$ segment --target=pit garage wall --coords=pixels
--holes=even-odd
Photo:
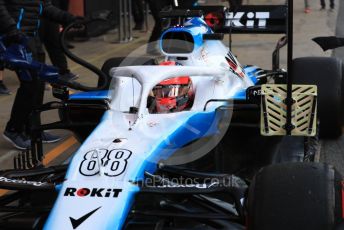
[[[69,12],[73,13],[72,14],[80,16],[84,16],[85,15],[84,6],[84,2],[89,1],[93,1],[91,0],[71,0],[73,1],[69,1]]]

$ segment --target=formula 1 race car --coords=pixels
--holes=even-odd
[[[2,171],[0,175],[0,188],[14,190],[0,198],[0,229],[222,229],[343,229],[344,207],[344,186],[341,175],[331,166],[314,162],[314,143],[317,139],[317,127],[320,122],[320,134],[324,137],[334,137],[339,135],[341,107],[341,84],[342,64],[333,58],[300,58],[293,61],[289,51],[288,72],[278,69],[278,52],[287,40],[281,40],[275,52],[273,71],[259,69],[254,66],[242,66],[228,48],[219,39],[223,36],[214,32],[202,17],[201,11],[174,10],[162,13],[162,17],[178,18],[178,25],[172,26],[161,35],[160,46],[165,61],[156,66],[150,59],[138,66],[132,63],[120,67],[112,59],[105,63],[103,70],[108,69],[112,84],[107,84],[107,76],[92,65],[85,63],[67,51],[67,55],[97,73],[101,79],[99,87],[91,88],[60,78],[53,67],[29,60],[24,46],[16,45],[7,48],[1,43],[0,58],[7,68],[20,70],[23,77],[30,78],[29,71],[37,71],[39,77],[55,85],[54,94],[62,102],[50,102],[33,113],[33,148],[15,158],[15,170]],[[229,132],[235,132],[232,127],[258,124],[262,135],[272,138],[277,135],[290,145],[301,140],[303,152],[296,157],[284,157],[285,151],[278,151],[280,160],[267,162],[256,170],[254,176],[240,177],[241,171],[222,170],[218,165],[229,167],[222,152],[218,148],[227,144]],[[43,129],[71,129],[82,143],[67,164],[50,167],[42,166],[43,154],[38,136]],[[255,6],[244,6],[258,18],[258,30],[273,30],[266,15],[286,16],[287,6],[267,7],[264,18],[267,23],[259,22],[262,8],[254,14]],[[51,124],[39,124],[39,113],[51,109],[59,110],[61,121]],[[89,91],[69,95],[67,87]],[[292,11],[289,10],[288,30],[292,32]],[[248,136],[244,134],[242,144],[248,143]],[[278,20],[272,25],[283,24],[287,20]],[[224,15],[231,15],[231,10],[223,9]],[[288,42],[292,42],[292,34],[288,32]],[[241,29],[246,32],[253,28],[247,27]],[[218,18],[207,18],[218,23]],[[239,19],[233,25],[243,24]],[[292,10],[292,0],[288,7]]]

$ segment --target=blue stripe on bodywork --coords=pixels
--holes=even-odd
[[[69,96],[69,99],[72,100],[110,100],[111,98],[110,93],[108,90],[104,90],[102,91],[98,91],[86,92],[76,93]],[[246,99],[246,90],[241,90],[243,91],[239,91],[230,99],[236,99],[241,100]]]
[[[159,162],[159,160],[166,159],[179,149],[189,143],[195,140],[212,135],[218,132],[217,126],[218,122],[218,117],[215,111],[210,112],[204,112],[195,114],[184,121],[177,125],[178,129],[175,130],[172,134],[167,137],[168,141],[165,139],[161,140],[160,144],[154,149],[146,160],[146,163],[131,177],[134,180],[142,180],[144,177],[144,172],[147,171],[153,174],[156,169],[156,162]],[[148,162],[153,162],[154,166],[150,165]]]
[[[255,84],[259,81],[258,80],[255,74],[259,68],[256,66],[247,66],[243,68],[244,71],[247,76],[251,79],[254,84]]]
[[[102,100],[102,99],[106,100],[110,99],[110,95],[108,90],[103,90],[101,91],[96,91],[86,92],[76,93],[69,96],[69,99],[72,100]]]
[[[246,89],[243,90],[239,91],[234,95],[235,96],[231,99],[236,100],[246,100]]]

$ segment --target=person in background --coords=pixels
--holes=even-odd
[[[304,8],[304,13],[308,14],[309,13],[311,12],[309,5],[309,4],[308,0],[304,0],[305,10]]]
[[[325,10],[326,8],[326,4],[325,0],[320,0],[321,7],[320,10]],[[330,0],[330,11],[333,11],[335,6],[334,1],[335,0]]]
[[[133,30],[141,30],[143,29],[144,21],[144,4],[142,0],[132,0],[132,12],[135,24]]]
[[[0,95],[10,95],[11,93],[7,88],[3,81],[4,73],[4,72],[3,68],[0,68]]]
[[[32,58],[40,62],[44,62],[45,55],[38,33],[40,22],[40,18],[44,18],[55,21],[64,25],[70,24],[78,19],[77,17],[72,15],[53,6],[50,0],[0,0],[0,35],[4,37],[4,43],[7,47],[13,44],[23,44],[23,41],[26,40],[26,46],[32,54]],[[25,150],[31,148],[31,142],[28,136],[30,115],[35,107],[42,105],[44,94],[44,82],[39,79],[35,72],[31,72],[32,79],[29,81],[22,79],[18,76],[20,83],[13,105],[10,118],[3,134],[4,139],[9,142],[18,149]],[[47,132],[42,132],[42,139],[43,143],[53,143],[62,139]]]
[[[154,55],[159,55],[160,53],[157,46],[156,41],[159,39],[163,29],[161,19],[159,16],[159,12],[165,7],[170,5],[171,4],[169,0],[163,0],[159,1],[153,0],[148,0],[148,2],[151,12],[155,22],[155,24],[148,42],[147,49],[147,54]]]
[[[44,45],[51,61],[53,65],[59,69],[59,74],[65,78],[75,79],[77,76],[69,70],[68,66],[67,59],[62,49],[59,38],[60,34],[60,26],[59,24],[47,19],[42,19],[41,28],[40,26],[39,32],[40,38]],[[68,1],[62,0],[52,0],[52,4],[56,7],[67,12],[68,8]]]

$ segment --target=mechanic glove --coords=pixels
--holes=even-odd
[[[26,36],[20,31],[16,29],[14,29],[9,32],[5,34],[3,41],[5,46],[10,46],[12,44],[23,44],[26,40]]]

